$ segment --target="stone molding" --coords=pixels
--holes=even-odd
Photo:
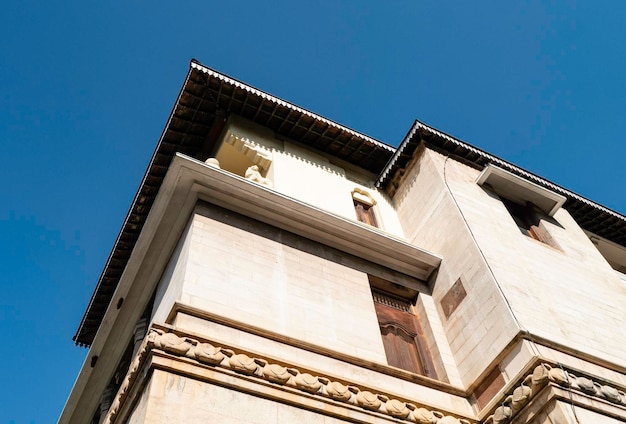
[[[510,424],[541,390],[550,385],[574,391],[578,394],[611,403],[622,408],[626,408],[626,388],[594,376],[564,368],[558,363],[540,362],[528,373],[520,377],[502,396],[491,413],[482,421],[439,411],[421,402],[413,402],[397,399],[393,395],[364,390],[355,385],[334,380],[325,376],[316,375],[240,352],[224,347],[217,346],[175,333],[164,327],[150,329],[131,365],[119,389],[103,422],[109,424],[115,423],[119,413],[124,406],[144,364],[153,348],[167,354],[184,358],[206,366],[222,368],[255,379],[261,379],[271,383],[300,391],[310,395],[318,396],[404,421],[419,424]]]
[[[573,390],[581,394],[603,400],[621,406],[626,406],[626,397],[625,388],[613,384],[609,384],[596,377],[586,376],[579,372],[573,372],[556,363],[542,362],[533,368],[532,372],[519,379],[517,383],[502,396],[499,405],[482,423],[487,424],[511,424],[518,414],[542,389],[550,384],[556,385],[569,390]]]
[[[131,364],[103,423],[111,424],[115,422],[131,391],[150,352],[154,349],[160,350],[168,354],[185,358],[207,366],[224,368],[249,377],[256,378],[304,392],[309,395],[320,396],[342,403],[362,408],[367,411],[379,413],[395,419],[418,424],[476,424],[475,420],[457,416],[436,410],[420,402],[408,402],[396,398],[392,395],[363,390],[356,386],[343,383],[324,376],[318,376],[260,358],[252,357],[244,353],[223,347],[216,347],[209,343],[184,336],[180,336],[166,329],[151,328],[143,343],[141,348]]]

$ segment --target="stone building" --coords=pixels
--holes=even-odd
[[[182,89],[76,335],[75,342],[90,349],[61,417],[60,423],[436,423],[614,423],[626,421],[626,217],[426,125],[416,120],[397,149],[193,62]]]

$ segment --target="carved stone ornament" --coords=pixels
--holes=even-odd
[[[624,400],[624,393],[621,393],[616,389],[607,385],[603,385],[601,386],[600,387],[600,394],[605,398],[611,402],[620,404],[623,398]]]
[[[171,353],[182,355],[186,354],[192,347],[192,345],[188,339],[184,337],[180,337],[173,333],[164,333],[157,338],[155,343],[155,347]]]
[[[308,373],[299,373],[294,377],[294,382],[297,388],[310,393],[316,393],[320,390],[323,385],[319,378]]]
[[[596,386],[592,380],[584,377],[578,377],[576,380],[576,384],[578,387],[578,389],[587,394],[593,395],[597,395],[596,388]]]
[[[264,366],[263,371],[263,376],[269,381],[280,384],[285,384],[291,377],[297,373],[297,370],[288,370],[287,368],[277,364],[269,364],[269,363]]]
[[[215,365],[219,364],[223,361],[225,357],[225,352],[229,357],[233,355],[232,351],[224,350],[215,347],[208,343],[198,343],[194,348],[194,357],[200,362],[211,365]]]
[[[531,388],[533,392],[536,392],[535,388],[541,388],[547,383],[548,379],[548,373],[551,368],[548,364],[542,364],[534,368],[531,378]]]
[[[323,377],[314,375],[258,358],[254,358],[244,353],[237,353],[232,350],[178,335],[172,332],[152,328],[149,332],[133,361],[109,410],[104,422],[109,423],[115,422],[142,365],[151,349],[158,349],[170,355],[182,356],[195,361],[201,366],[218,367],[251,377],[261,378],[269,382],[294,388],[312,395],[323,395],[331,401],[358,406],[365,410],[387,415],[391,417],[421,424],[471,424],[468,420],[445,415],[440,412],[430,410],[425,407],[417,408],[414,404],[392,398],[386,395],[375,393]]]
[[[240,137],[232,134],[224,140],[226,143],[231,145],[237,150],[242,153],[252,162],[258,165],[261,169],[266,170],[268,169],[272,161],[271,152],[257,143],[249,139]]]
[[[406,419],[410,413],[409,408],[407,404],[396,399],[391,399],[385,402],[385,408],[387,413],[393,417],[397,418]]]
[[[522,409],[528,402],[531,396],[532,391],[528,384],[530,384],[530,375],[522,383],[522,384],[514,390],[512,395],[510,404],[514,414],[515,413]]]
[[[351,399],[352,393],[349,387],[344,385],[339,382],[334,381],[330,382],[326,385],[326,392],[328,396],[334,399],[342,401],[347,401]]]
[[[472,424],[470,420],[449,415],[397,399],[382,394],[364,390],[319,376],[289,368],[227,349],[189,338],[179,336],[175,333],[153,328],[148,333],[128,370],[103,422],[114,423],[146,358],[151,349],[160,349],[168,354],[180,356],[197,361],[199,365],[219,367],[252,377],[262,378],[270,382],[291,387],[315,395],[323,395],[333,401],[354,405],[369,411],[385,414],[391,417],[419,424]],[[524,408],[537,393],[550,382],[624,406],[626,402],[626,393],[604,381],[595,381],[588,376],[578,376],[560,366],[541,363],[535,367],[503,401],[483,423],[488,424],[510,424],[520,410]]]
[[[372,411],[377,411],[380,407],[382,403],[379,396],[369,391],[359,391],[356,396],[356,401],[358,405],[365,409]]]
[[[257,165],[253,165],[246,169],[245,178],[248,180],[267,187],[272,188],[273,185],[270,179],[262,176]]]
[[[518,412],[544,387],[550,382],[559,386],[574,390],[578,390],[584,394],[599,397],[616,404],[626,405],[626,393],[612,386],[595,382],[590,377],[577,376],[572,372],[564,369],[559,364],[553,365],[542,363],[535,367],[532,373],[526,376],[518,387],[514,389],[511,395],[506,396],[504,400],[484,422],[488,424],[507,424],[512,422]]]
[[[207,165],[220,169],[220,164],[217,158],[208,158],[205,162]]]
[[[548,373],[548,376],[549,380],[554,382],[562,386],[567,386],[569,382],[569,379],[567,375],[561,368],[555,367],[551,369],[550,369]]]
[[[237,354],[230,357],[228,361],[231,368],[235,371],[243,374],[250,375],[255,374],[259,367],[259,361],[249,357],[245,354]],[[263,365],[267,365],[266,364],[263,360]]]
[[[438,412],[432,411],[422,407],[413,410],[413,416],[418,424],[436,424],[440,418],[444,418],[442,414]]]

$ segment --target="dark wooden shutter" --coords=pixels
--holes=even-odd
[[[377,227],[377,223],[372,206],[366,204],[358,201],[354,199],[354,205],[357,217],[359,221],[375,227]]]
[[[381,292],[375,291],[373,293],[377,315],[387,359],[390,365],[433,378],[437,378],[432,360],[418,317],[411,313],[410,303],[406,300],[397,298]]]

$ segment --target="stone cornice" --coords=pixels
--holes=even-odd
[[[133,386],[137,384],[140,375],[145,375],[147,371],[140,372],[151,354],[161,351],[169,355],[193,362],[200,366],[213,367],[261,381],[271,383],[300,393],[304,396],[319,396],[331,402],[335,402],[370,413],[379,414],[393,419],[420,424],[473,424],[477,421],[469,417],[462,417],[443,411],[436,410],[423,402],[401,399],[391,394],[368,390],[345,381],[341,382],[330,377],[311,374],[292,367],[262,358],[253,357],[226,347],[220,347],[171,331],[165,327],[150,329],[138,353],[135,357],[103,423],[111,424],[117,422],[121,411],[129,400]]]
[[[315,344],[307,342],[247,323],[224,317],[181,302],[175,302],[165,322],[169,325],[173,325],[176,315],[180,313],[222,325],[251,334],[314,353],[338,359],[344,362],[363,367],[401,379],[412,382],[457,396],[467,397],[468,392],[462,388],[446,382],[420,375],[381,363],[372,362]]]
[[[491,407],[485,415],[487,417],[480,423],[489,424],[509,424],[513,421],[542,389],[549,385],[557,386],[581,395],[608,402],[622,407],[626,407],[626,387],[620,386],[612,382],[608,382],[601,378],[573,370],[555,362],[539,361],[532,371],[518,378],[515,384],[510,384],[509,389],[505,391],[503,395],[489,403],[496,406]]]
[[[401,421],[422,424],[511,424],[546,387],[557,388],[575,395],[595,400],[594,407],[602,414],[602,404],[617,407],[626,414],[626,387],[552,362],[539,359],[528,370],[511,383],[499,398],[494,399],[480,415],[486,418],[461,416],[434,408],[423,401],[402,399],[395,395],[324,376],[269,359],[261,358],[246,352],[212,344],[162,326],[156,326],[150,329],[131,365],[114,399],[104,422],[111,424],[117,422],[120,412],[126,407],[132,392],[137,392],[137,385],[148,372],[145,368],[150,356],[159,352],[204,367],[209,367],[260,382],[264,382],[298,392],[305,396],[321,397],[330,402],[335,402],[370,413],[379,414]]]

